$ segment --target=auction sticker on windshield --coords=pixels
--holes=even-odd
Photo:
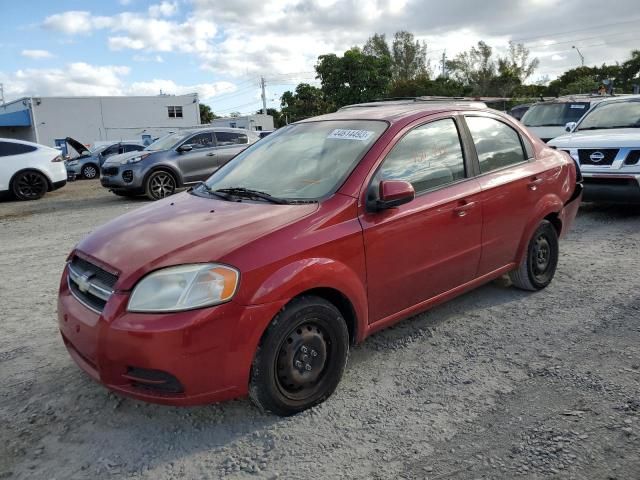
[[[334,129],[328,136],[327,138],[332,139],[341,139],[352,140],[367,141],[371,136],[375,132],[366,130],[348,129]]]

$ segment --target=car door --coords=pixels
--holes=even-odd
[[[211,173],[217,169],[215,144],[215,140],[211,131],[207,132],[201,132],[193,135],[182,143],[181,146],[188,145],[191,147],[191,151],[181,151],[178,147],[177,156],[177,163],[182,173],[185,183],[190,183],[205,180]]]
[[[478,181],[482,190],[481,200],[483,207],[482,253],[479,269],[479,275],[490,273],[515,261],[518,248],[526,226],[536,205],[540,199],[550,189],[549,178],[552,174],[541,162],[535,161],[532,147],[516,128],[510,125],[499,117],[486,114],[470,114],[464,116],[478,160]]]
[[[248,137],[246,133],[242,132],[216,131],[215,133],[217,146],[216,151],[217,162],[218,168],[225,164],[248,146]]]
[[[410,128],[395,144],[386,156],[372,179],[367,195],[369,206],[376,198],[380,180],[403,180],[411,182],[416,192],[416,197],[413,201],[392,209],[377,211],[371,208],[364,208],[360,216],[363,232],[366,257],[370,323],[382,320],[472,280],[476,274],[481,251],[482,208],[479,201],[480,187],[472,175],[471,159],[463,147],[458,122],[451,116]]]

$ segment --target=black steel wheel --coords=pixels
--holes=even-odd
[[[171,173],[164,171],[156,171],[149,176],[146,183],[146,194],[149,199],[154,200],[158,200],[174,194],[177,186],[176,178]]]
[[[48,183],[46,177],[39,172],[33,171],[25,171],[17,174],[12,181],[12,190],[15,197],[19,200],[36,200],[42,197],[48,190]]]
[[[337,308],[329,302],[319,297],[309,296],[294,300],[282,310],[267,329],[254,359],[249,388],[252,400],[259,408],[283,416],[295,414],[320,403],[331,395],[341,379],[347,360],[349,344],[349,335],[345,322]]]
[[[99,175],[99,171],[97,166],[93,164],[87,164],[82,167],[81,174],[83,178],[88,179],[94,179],[98,177]]]
[[[547,220],[543,220],[534,233],[528,245],[527,254],[518,269],[511,272],[510,275],[512,281],[515,286],[522,289],[534,291],[544,288],[551,282],[555,274],[559,256],[559,249],[558,234],[554,226]]]

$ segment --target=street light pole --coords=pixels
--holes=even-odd
[[[572,45],[572,49],[575,49],[580,57],[581,61],[581,66],[584,67],[584,57],[581,53],[579,49],[574,45],[573,47]]]

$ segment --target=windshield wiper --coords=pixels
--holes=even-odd
[[[638,125],[619,125],[615,126],[596,126],[583,128],[579,128],[576,130],[583,131],[590,130],[611,129],[633,128],[640,128],[640,126]]]
[[[243,198],[254,199],[259,199],[267,201],[272,203],[279,204],[285,204],[289,203],[288,201],[257,190],[249,189],[242,187],[232,187],[228,188],[223,188],[210,192],[216,194],[218,193],[227,194]]]
[[[209,186],[204,181],[200,181],[192,186],[186,191],[190,192],[194,191],[198,188],[200,188],[205,192],[208,194],[213,195],[220,198],[224,200],[229,200],[229,196],[225,194],[219,193],[217,193],[209,188]]]

